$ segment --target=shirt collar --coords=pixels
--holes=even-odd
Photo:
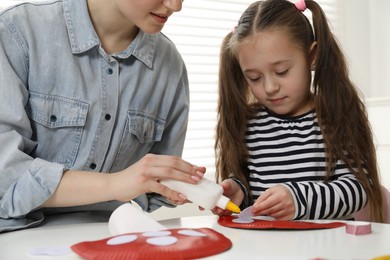
[[[87,5],[87,1],[73,0],[64,0],[64,15],[72,51],[75,54],[83,53],[97,46],[100,47],[100,41],[90,19],[89,13]],[[155,48],[156,36],[147,34],[142,31],[140,31],[134,40],[127,49],[120,53],[113,55],[114,56],[121,59],[126,59],[133,55],[151,69],[155,52]]]

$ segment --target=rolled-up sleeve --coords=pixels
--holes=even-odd
[[[57,163],[52,163],[42,160],[33,158],[28,154],[35,149],[37,144],[32,139],[32,131],[30,121],[26,113],[25,107],[28,99],[28,92],[26,85],[28,74],[28,56],[25,51],[26,47],[11,34],[12,30],[1,19],[0,24],[0,61],[0,148],[0,217],[4,219],[23,216],[38,207],[49,198],[56,188],[63,174],[64,166]]]
[[[44,203],[54,192],[60,181],[63,171],[63,165],[54,163],[50,163],[40,159],[36,159],[28,163],[30,167],[20,173],[19,177],[7,187],[1,199],[0,216],[2,218],[10,218],[24,216]],[[3,184],[4,173],[2,174],[0,178]]]

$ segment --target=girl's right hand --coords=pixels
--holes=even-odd
[[[167,187],[159,183],[160,180],[167,179],[173,179],[189,183],[196,184],[203,176],[207,168],[193,165],[176,156],[161,155],[147,154],[140,160],[126,169],[117,173],[111,175],[112,177],[109,183],[109,189],[113,192],[115,200],[124,201],[129,201],[144,193],[157,193],[163,195],[170,201],[179,204],[186,202],[186,198],[185,195],[170,189]]]
[[[269,188],[258,197],[253,206],[252,211],[253,215],[257,216],[258,215],[269,216],[274,218],[277,220],[292,220],[295,214],[295,206],[293,196],[289,189],[282,185],[276,185]]]
[[[224,195],[230,199],[231,201],[237,205],[240,205],[244,199],[244,194],[241,188],[237,182],[231,179],[227,179],[223,181],[222,181],[221,185],[224,191]],[[231,211],[222,209],[217,207],[211,210],[213,214],[221,216],[222,215],[231,215],[232,213]]]

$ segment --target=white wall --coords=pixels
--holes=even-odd
[[[390,31],[386,28],[390,21],[390,16],[388,12],[390,9],[390,1],[386,0],[377,0],[373,1],[367,0],[343,0],[339,2],[339,13],[343,18],[341,30],[338,36],[348,58],[350,69],[351,77],[367,98],[386,97],[390,97]]]
[[[377,154],[380,174],[384,186],[390,189],[390,133],[389,135],[390,123],[389,117],[390,109],[390,97],[385,98],[371,98],[366,100],[370,122],[372,127],[377,148]]]
[[[368,110],[370,120],[376,141],[378,162],[383,183],[386,187],[390,188],[390,122],[389,118],[390,110],[390,30],[386,29],[387,24],[390,24],[390,16],[388,12],[390,9],[390,1],[386,0],[344,0],[339,2],[340,6],[339,13],[343,19],[342,26],[338,36],[347,57],[349,65],[351,78],[361,91],[364,96]]]
[[[377,97],[390,96],[390,31],[387,26],[390,24],[390,17],[389,13],[390,7],[390,1],[386,0],[377,0],[373,1],[369,1],[370,27],[370,53],[371,57],[370,61],[371,69],[370,68],[371,83],[370,87],[372,88],[371,97]]]

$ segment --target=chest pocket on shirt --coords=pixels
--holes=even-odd
[[[152,115],[140,112],[134,111],[129,111],[128,116],[128,131],[137,137],[140,143],[143,143],[159,141],[161,140],[162,134],[164,127],[165,121],[156,117]]]
[[[33,156],[41,158],[46,160],[63,164],[69,168],[73,165],[79,150],[84,126],[85,126],[88,110],[88,104],[83,102],[62,97],[42,94],[31,92],[28,105],[26,110],[31,120],[31,124],[33,132],[32,138],[38,144]]]
[[[162,137],[166,121],[153,115],[129,109],[126,123],[119,150],[112,168],[114,170],[119,170],[127,167],[137,161],[145,155],[150,152],[154,143],[160,141]]]

